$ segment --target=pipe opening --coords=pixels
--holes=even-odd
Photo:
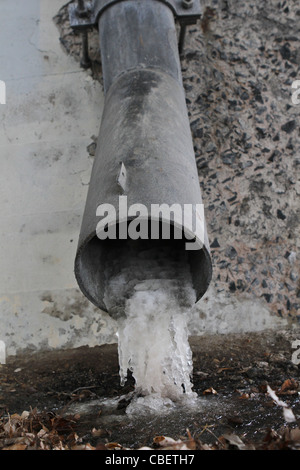
[[[126,300],[131,296],[135,286],[139,282],[150,280],[157,282],[157,285],[165,284],[166,288],[171,290],[183,307],[190,307],[204,295],[211,279],[211,263],[209,254],[205,246],[198,250],[186,251],[186,241],[192,241],[186,238],[183,230],[180,237],[178,229],[170,223],[170,239],[161,238],[164,227],[163,223],[159,222],[160,239],[111,239],[101,240],[95,235],[82,245],[77,255],[75,263],[75,272],[79,286],[88,299],[101,309],[107,312],[115,319],[123,315]],[[180,288],[181,283],[189,282],[195,294],[193,301],[186,299]],[[119,234],[120,225],[116,223],[116,233]],[[150,221],[148,221],[150,234]]]

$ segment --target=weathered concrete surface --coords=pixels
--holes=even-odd
[[[213,302],[224,297],[242,301],[242,311],[246,299],[254,301],[249,315],[259,303],[276,317],[298,322],[300,313],[300,273],[299,269],[300,211],[299,168],[300,140],[299,125],[300,105],[292,103],[293,82],[300,78],[299,30],[299,3],[293,0],[289,2],[225,1],[203,0],[204,14],[199,26],[189,31],[185,54],[182,64],[191,123],[201,186],[206,207],[206,217],[211,244],[214,267]]]
[[[92,162],[86,148],[92,141],[91,136],[98,133],[102,109],[103,98],[101,86],[79,67],[77,63],[63,52],[53,17],[62,5],[62,1],[18,0],[14,2],[4,0],[0,6],[4,19],[0,33],[1,55],[0,79],[5,81],[7,91],[6,104],[0,106],[1,121],[0,134],[0,195],[1,201],[0,268],[0,339],[6,342],[7,354],[13,354],[20,349],[49,347],[78,346],[84,344],[95,344],[108,340],[107,329],[99,330],[106,320],[80,294],[73,274],[73,263],[90,174]]]
[[[249,315],[260,322],[266,309],[275,318],[282,318],[297,325],[300,314],[300,273],[299,269],[300,213],[300,171],[300,140],[299,125],[300,105],[293,102],[293,82],[300,78],[299,30],[299,3],[293,0],[289,2],[225,1],[202,0],[204,14],[199,26],[189,31],[185,54],[182,61],[186,91],[201,186],[206,207],[206,216],[214,266],[214,279],[208,303],[215,306],[213,313],[222,311],[222,298],[226,298],[229,313],[223,317],[229,323],[234,310],[229,307],[231,301],[240,302],[242,317]]]

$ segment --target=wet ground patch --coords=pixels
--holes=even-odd
[[[190,338],[194,363],[193,384],[199,398],[197,404],[193,406],[178,404],[163,415],[141,411],[138,415],[127,416],[126,409],[131,400],[135,382],[131,377],[123,388],[119,384],[117,344],[37,353],[30,353],[8,358],[7,364],[1,365],[0,392],[1,405],[0,448],[18,445],[28,448],[38,448],[41,444],[49,448],[85,446],[102,449],[117,445],[135,450],[143,446],[158,447],[157,436],[166,436],[179,442],[188,441],[196,449],[205,446],[212,448],[239,448],[242,444],[260,448],[264,446],[288,448],[299,445],[297,432],[300,413],[300,385],[299,367],[295,362],[297,349],[293,348],[293,342],[300,337],[300,332],[294,331],[269,332],[195,337]],[[267,392],[268,385],[292,411],[297,421],[288,424],[284,418],[282,406],[277,405]]]

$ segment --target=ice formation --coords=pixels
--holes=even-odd
[[[133,244],[128,246],[128,250],[119,253],[109,266],[104,300],[111,314],[118,320],[118,348],[121,384],[126,382],[128,370],[130,370],[135,380],[135,389],[141,396],[161,397],[162,399],[176,401],[182,397],[194,396],[191,380],[192,368],[192,354],[188,340],[188,323],[189,311],[195,302],[195,293],[193,288],[185,250],[175,250],[173,245],[142,246]]]

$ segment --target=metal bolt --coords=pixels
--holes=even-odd
[[[83,17],[87,15],[87,10],[85,5],[84,0],[77,0],[77,9],[76,9],[78,17]]]
[[[80,63],[81,67],[85,69],[89,68],[91,65],[91,61],[89,57],[88,46],[88,35],[87,31],[82,31],[82,55]]]
[[[193,0],[182,0],[182,4],[183,8],[188,9],[192,8],[193,4]]]
[[[186,25],[184,24],[182,24],[180,29],[179,40],[179,54],[181,55],[183,53],[184,45],[186,30]]]

